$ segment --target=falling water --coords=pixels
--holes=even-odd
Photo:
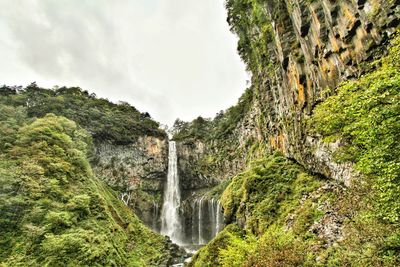
[[[213,198],[209,199],[203,196],[194,201],[191,207],[193,212],[192,221],[192,239],[193,244],[200,245],[204,245],[212,239],[221,231],[224,226],[223,219],[223,215],[220,201]]]
[[[199,233],[198,241],[200,245],[205,243],[204,240],[202,231],[203,229],[204,222],[203,221],[202,214],[203,216],[202,208],[203,198],[205,197],[201,197],[199,201],[198,218],[198,235]]]
[[[216,218],[216,228],[215,230],[216,234],[220,232],[222,230],[223,226],[223,214],[222,212],[220,200],[217,201]]]
[[[152,216],[153,214],[152,223],[152,228],[153,230],[157,230],[157,220],[158,216],[159,208],[158,204],[154,201],[153,202],[153,212]]]
[[[161,233],[170,237],[173,242],[179,244],[181,243],[181,224],[179,216],[180,199],[179,180],[177,168],[177,162],[176,143],[173,141],[169,141],[169,155],[168,170],[167,185],[165,189],[164,196],[164,200],[162,208],[161,217]]]
[[[188,233],[184,231],[181,221],[186,217],[184,215],[181,219],[179,210],[181,198],[179,187],[179,179],[177,165],[177,158],[176,143],[173,141],[169,141],[169,150],[168,173],[167,182],[164,193],[164,198],[161,213],[161,234],[169,236],[173,242],[179,245],[191,245],[190,240],[193,245],[204,245],[216,236],[222,229],[224,225],[223,220],[221,204],[219,200],[202,196],[196,199],[191,203],[192,213],[190,217],[191,219],[191,224]],[[157,218],[158,207],[155,203],[153,206],[154,217]],[[153,228],[156,228],[156,220],[153,223]],[[189,240],[184,234],[184,232],[188,234]],[[190,231],[191,229],[191,239],[190,236]]]
[[[216,224],[216,215],[215,202],[214,198],[212,198],[209,203],[211,205],[207,205],[209,206],[210,222],[211,221],[210,225],[213,226],[217,225]],[[211,234],[213,237],[218,233],[215,231],[216,227],[213,227],[211,230]]]

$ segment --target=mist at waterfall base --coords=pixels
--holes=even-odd
[[[181,197],[179,185],[178,163],[177,154],[176,142],[169,141],[168,172],[167,181],[164,192],[164,199],[161,214],[161,226],[160,233],[169,236],[171,241],[183,247],[191,249],[204,245],[217,235],[216,234],[221,231],[224,225],[221,205],[220,200],[204,196],[198,198],[193,201],[190,206],[190,214],[183,214],[181,207]],[[188,223],[182,223],[185,217],[188,220],[190,227],[187,227]],[[156,205],[154,208],[159,209]]]

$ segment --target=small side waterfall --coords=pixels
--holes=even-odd
[[[159,209],[159,205],[154,201],[153,202],[152,222],[152,226],[151,226],[153,230],[157,230],[157,221]]]
[[[164,202],[162,207],[161,218],[161,234],[169,236],[174,243],[181,244],[181,229],[182,229],[180,217],[179,216],[180,198],[179,179],[177,167],[177,162],[176,143],[173,141],[169,141],[169,156],[168,169],[167,184],[165,188],[164,197]]]
[[[224,221],[223,214],[220,201],[219,199],[217,202],[217,207],[216,212],[217,210],[216,219],[216,226],[215,230],[216,234],[220,232],[223,229],[224,225]]]
[[[203,222],[204,224],[203,217],[203,198],[205,197],[201,197],[199,201],[198,210],[198,241],[199,245],[201,245],[205,243],[204,239],[203,238]]]
[[[215,237],[222,229],[224,225],[223,222],[223,215],[221,206],[220,201],[214,198],[209,199],[202,196],[194,201],[192,207],[193,211],[192,216],[192,240],[193,244],[201,245],[205,244]]]

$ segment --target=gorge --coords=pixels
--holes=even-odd
[[[393,0],[226,0],[227,22],[238,37],[238,51],[252,78],[248,87],[235,105],[211,118],[199,117],[190,122],[178,121],[167,131],[147,114],[124,102],[116,104],[76,87],[41,88],[34,83],[26,87],[4,86],[0,88],[0,266],[171,266],[182,263],[187,255],[183,248],[194,253],[186,267],[273,267],[400,266],[400,1]]]

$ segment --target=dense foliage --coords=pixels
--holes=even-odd
[[[265,231],[272,222],[276,221],[283,200],[292,200],[292,198],[299,198],[307,191],[312,191],[319,183],[313,178],[302,172],[299,166],[280,156],[271,156],[264,159],[258,160],[252,163],[250,169],[234,177],[229,185],[223,193],[221,199],[224,209],[225,216],[230,222],[235,220],[242,221],[246,220],[246,228],[252,232],[257,233],[261,233]],[[299,183],[305,186],[300,188]],[[251,212],[252,216],[247,216]]]
[[[399,225],[400,189],[400,75],[400,37],[395,34],[392,38],[388,55],[372,64],[370,72],[357,79],[345,82],[328,99],[317,106],[309,123],[309,131],[324,136],[327,142],[337,141],[340,148],[334,153],[338,162],[352,162],[359,175],[358,180],[353,180],[351,188],[342,187],[339,182],[328,182],[307,174],[297,165],[278,155],[267,157],[253,162],[246,171],[234,177],[223,193],[221,199],[229,226],[194,256],[191,266],[385,266],[400,266],[400,229]],[[248,23],[241,13],[251,11],[257,1],[228,1],[230,18],[239,32],[241,23]],[[340,229],[331,240],[329,236],[325,236],[326,231],[335,224]],[[251,47],[245,57],[251,57]]]
[[[164,239],[145,227],[119,199],[100,181],[94,177],[87,158],[91,142],[91,136],[71,120],[51,114],[46,115],[42,118],[33,120],[28,118],[26,108],[0,105],[1,114],[0,121],[0,136],[2,146],[0,152],[0,265],[5,266],[152,266],[158,258],[164,257]]]
[[[319,263],[314,260],[322,250],[317,236],[308,229],[324,215],[318,206],[329,199],[327,195],[321,194],[315,199],[306,198],[323,185],[322,181],[304,172],[300,166],[279,155],[273,155],[261,160],[256,161],[244,172],[234,177],[223,193],[221,199],[224,209],[225,216],[231,224],[224,229],[216,238],[194,256],[193,266],[299,266],[303,264],[307,266],[323,266],[323,263]],[[289,219],[290,213],[294,215],[291,227],[285,230],[285,224]],[[315,252],[306,249],[315,246]],[[239,228],[235,222],[239,223]]]
[[[172,139],[179,141],[200,140],[209,142],[213,140],[220,140],[222,141],[229,137],[251,106],[253,98],[253,92],[252,88],[248,88],[240,98],[237,104],[229,108],[225,111],[220,111],[213,120],[201,118],[200,116],[191,122],[184,122],[178,119],[174,123],[173,129],[175,133]]]
[[[270,8],[278,10],[280,8],[274,5],[280,4],[280,1],[250,0],[226,0],[226,8],[228,12],[228,22],[231,27],[231,31],[237,34],[239,39],[237,51],[245,63],[249,71],[250,71],[254,74],[265,69],[273,68],[271,61],[271,54],[268,47],[268,44],[274,41],[274,36],[271,21],[271,16],[267,9]]]
[[[377,67],[375,71],[365,75],[358,80],[345,82],[337,89],[337,94],[329,98],[316,108],[313,120],[316,131],[325,136],[327,141],[340,140],[343,144],[337,155],[338,159],[344,161],[348,160],[354,162],[357,170],[369,177],[368,181],[374,191],[374,202],[375,208],[374,213],[387,222],[400,225],[400,35],[393,40],[388,56],[375,63]]]
[[[398,266],[400,262],[398,251],[399,245],[399,231],[395,225],[382,223],[370,215],[373,210],[366,209],[366,199],[369,193],[363,184],[350,189],[346,189],[332,182],[317,178],[304,172],[301,167],[278,155],[274,155],[254,162],[246,171],[234,177],[223,193],[221,199],[224,209],[225,216],[229,225],[213,240],[193,257],[192,266],[290,266]],[[342,237],[332,243],[327,239],[326,232],[331,226],[329,220],[333,217],[337,224],[343,225],[343,231],[335,234]]]
[[[225,111],[220,111],[213,120],[203,118],[199,117],[191,122],[176,121],[173,128],[174,132],[173,139],[192,148],[196,142],[207,143],[205,154],[199,160],[191,162],[191,169],[200,176],[212,177],[221,176],[216,174],[224,171],[223,164],[228,161],[233,161],[243,156],[243,151],[250,148],[253,144],[252,140],[248,140],[245,147],[241,146],[237,137],[240,125],[245,124],[247,115],[253,104],[253,88],[248,88],[241,97],[236,105],[229,108]]]
[[[76,87],[70,88],[65,87],[50,89],[40,88],[34,83],[25,88],[4,86],[0,87],[0,104],[10,105],[25,109],[27,116],[34,118],[40,118],[50,113],[65,117],[74,121],[84,128],[92,135],[95,142],[100,141],[109,141],[116,144],[128,144],[134,142],[138,136],[144,135],[161,136],[165,136],[165,133],[159,129],[159,124],[152,119],[148,113],[141,113],[135,108],[124,102],[117,104],[112,103],[105,99],[99,99],[95,95]]]
[[[342,208],[350,222],[344,226],[348,237],[343,240],[343,248],[337,250],[337,257],[347,264],[357,262],[361,265],[382,266],[398,266],[400,261],[400,124],[400,35],[394,35],[389,50],[389,54],[374,64],[375,70],[363,76],[359,80],[345,82],[337,90],[337,94],[330,97],[316,108],[310,124],[315,131],[324,136],[327,142],[336,141],[342,143],[336,154],[337,161],[351,161],[362,176],[354,182],[351,194],[347,195],[342,202]]]

